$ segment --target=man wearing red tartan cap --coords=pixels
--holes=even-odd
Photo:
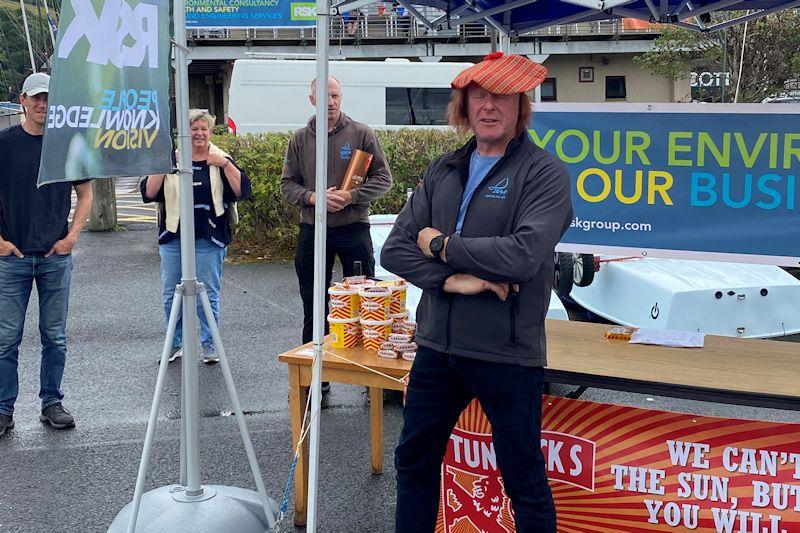
[[[522,56],[495,53],[456,76],[448,112],[450,124],[475,135],[464,147],[435,159],[399,216],[382,251],[381,264],[424,290],[417,312],[417,354],[410,376],[401,438],[395,455],[398,486],[396,532],[423,533],[434,531],[439,501],[441,466],[452,430],[462,410],[477,396],[492,426],[494,449],[507,496],[511,499],[517,532],[556,532],[556,514],[540,446],[543,368],[546,364],[544,321],[552,288],[554,247],[571,222],[570,178],[564,163],[533,144],[527,132],[532,110],[526,94],[545,79],[546,68]]]

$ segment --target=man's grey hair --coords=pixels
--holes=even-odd
[[[209,114],[207,110],[197,109],[191,109],[188,114],[189,122],[190,127],[195,121],[202,120],[206,122],[209,129],[213,129],[216,123],[216,116]]]

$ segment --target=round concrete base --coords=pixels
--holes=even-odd
[[[136,525],[136,533],[215,533],[227,531],[241,533],[261,533],[270,532],[258,492],[234,487],[210,485],[203,487],[204,491],[202,495],[194,497],[186,494],[182,487],[174,486],[161,487],[148,492],[143,495]],[[129,503],[118,514],[108,530],[109,533],[127,533],[133,504]],[[275,518],[278,513],[278,505],[270,498],[269,503]]]

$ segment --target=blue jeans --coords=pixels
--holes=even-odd
[[[432,533],[435,527],[439,503],[441,466],[452,430],[461,412],[474,397],[478,398],[491,425],[495,450],[506,493],[511,500],[516,522],[516,531],[520,533],[556,533],[556,511],[547,479],[544,459],[540,446],[542,403],[543,369],[486,362],[442,353],[420,346],[412,368],[403,415],[404,425],[395,456],[397,482],[396,533]]]
[[[52,255],[46,258],[41,254],[29,254],[21,259],[13,255],[0,257],[0,340],[0,413],[12,415],[19,390],[18,369],[19,346],[22,339],[25,317],[33,283],[36,283],[39,302],[39,329],[42,347],[40,373],[40,396],[42,408],[61,402],[64,396],[60,388],[67,354],[66,339],[66,325],[72,264],[71,255]]]
[[[227,251],[227,247],[220,247],[206,239],[196,239],[195,244],[196,272],[197,280],[205,285],[215,321],[219,327],[220,307],[219,299],[220,289],[220,281],[223,269],[223,264]],[[161,261],[161,276],[163,288],[163,298],[166,315],[164,325],[166,329],[176,286],[181,280],[181,266],[180,241],[176,239],[159,246]],[[212,337],[201,301],[198,296],[197,301],[197,313],[200,323],[200,335],[201,343],[205,345],[214,342]],[[182,327],[181,309],[172,345],[177,348],[182,347]]]

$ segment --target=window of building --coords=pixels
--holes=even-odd
[[[605,99],[626,99],[626,80],[625,76],[605,76],[606,84]]]
[[[541,101],[557,101],[557,91],[556,78],[546,78],[541,85]]]
[[[446,109],[450,99],[451,90],[447,88],[386,88],[386,125],[418,125],[422,126],[441,125],[447,125]]]

